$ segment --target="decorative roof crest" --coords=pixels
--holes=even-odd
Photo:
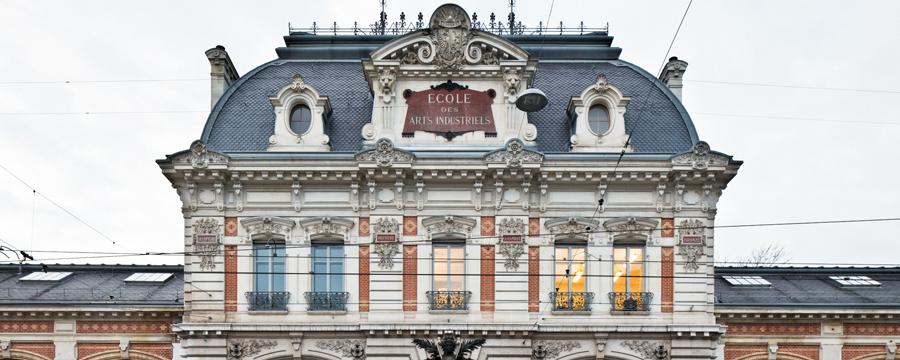
[[[406,151],[395,149],[391,140],[384,138],[377,140],[374,149],[358,153],[355,158],[358,162],[373,162],[380,167],[392,167],[396,162],[406,163],[410,163],[415,160],[415,156],[411,153]]]

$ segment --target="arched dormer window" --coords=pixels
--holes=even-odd
[[[599,74],[597,81],[582,92],[580,96],[574,97],[570,100],[567,111],[572,126],[571,145],[573,151],[619,152],[625,144],[627,137],[624,126],[624,115],[630,98],[624,96],[620,90],[609,82],[605,75]]]
[[[293,75],[291,83],[283,87],[269,100],[275,114],[275,120],[274,133],[269,137],[268,151],[326,151],[330,149],[329,138],[325,133],[326,123],[332,111],[330,102],[327,96],[321,96],[316,89],[309,84],[299,75]]]

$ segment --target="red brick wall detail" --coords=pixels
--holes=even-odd
[[[480,228],[481,232],[481,236],[495,236],[495,217],[491,216],[481,216],[481,224]]]
[[[358,235],[362,237],[363,236],[370,236],[370,225],[369,218],[367,217],[360,217],[359,220],[359,228]]]
[[[495,248],[493,245],[481,245],[481,272],[480,281],[481,303],[481,312],[493,312],[495,308]]]
[[[403,245],[403,311],[417,311],[417,278],[418,274],[417,267],[417,245]]]
[[[750,344],[742,345],[726,344],[724,352],[725,352],[725,360],[733,360],[740,359],[752,354],[760,354],[765,357],[767,353],[767,344]]]
[[[408,236],[413,236],[417,235],[417,216],[403,216],[403,235]]]
[[[359,312],[368,312],[370,304],[370,250],[368,245],[359,245]]]
[[[236,217],[225,217],[224,234],[226,236],[238,236],[238,223]]]
[[[55,347],[53,342],[12,342],[10,346],[11,350],[23,351],[39,355],[44,357],[48,359],[55,359]]]
[[[118,343],[78,343],[76,347],[78,359],[83,359],[91,356],[96,354],[111,351],[119,352]]]
[[[50,333],[54,332],[54,325],[53,321],[0,321],[0,333]]]
[[[662,218],[661,223],[661,237],[674,238],[675,234],[674,218]]]
[[[237,259],[238,259],[236,245],[224,245],[224,271],[225,285],[224,283],[225,309],[226,312],[237,312],[237,294],[238,290],[237,281],[238,276]]]
[[[841,360],[852,360],[873,355],[879,355],[884,356],[886,352],[885,345],[844,345],[842,348],[842,353]]]
[[[728,323],[727,335],[735,336],[746,335],[776,335],[799,336],[820,335],[822,326],[818,323]]]
[[[540,234],[540,218],[529,218],[528,229],[528,235],[531,236],[539,236]]]
[[[844,335],[874,336],[895,335],[900,335],[900,323],[844,323]]]
[[[76,333],[109,333],[132,334],[166,334],[170,333],[170,323],[163,321],[76,321]]]
[[[529,246],[528,253],[528,312],[540,312],[540,263],[539,246]]]
[[[794,355],[814,360],[819,360],[820,354],[820,345],[811,345],[789,344],[778,344],[778,355]]]
[[[673,312],[674,286],[674,247],[661,247],[661,253],[662,257],[661,262],[661,288],[662,292],[661,297],[661,308],[662,312],[667,313]]]
[[[173,359],[173,345],[170,343],[130,343],[130,350],[137,351],[157,356],[163,359]]]

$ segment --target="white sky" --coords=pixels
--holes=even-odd
[[[8,84],[19,81],[150,79],[207,79],[209,68],[203,51],[219,43],[226,46],[241,75],[275,56],[274,48],[282,45],[288,25],[371,23],[378,16],[377,1],[155,1],[149,2],[0,0],[0,163],[121,244],[114,245],[42,199],[0,170],[0,238],[22,249],[98,251],[181,251],[182,227],[179,201],[153,160],[185,148],[200,135],[209,107],[209,83],[204,80],[86,84]],[[897,187],[900,87],[896,61],[900,56],[899,1],[729,1],[695,0],[671,54],[689,62],[684,97],[701,139],[746,162],[719,204],[717,225],[836,219],[896,217],[900,194]],[[717,256],[734,260],[773,241],[784,246],[794,263],[897,263],[899,222],[717,230]],[[621,57],[656,74],[687,1],[583,1],[557,0],[549,23],[601,25],[609,21],[615,45],[624,49]],[[427,18],[439,2],[389,0],[387,12],[392,21],[404,10],[410,20],[421,10]],[[547,19],[550,1],[518,0],[517,17],[532,26]],[[890,90],[894,93],[861,92],[710,84],[690,80],[766,83],[806,86]],[[461,0],[457,3],[485,20],[492,11],[504,20],[508,11],[504,0],[484,1]],[[108,263],[179,263],[182,258],[141,256],[58,261]],[[12,112],[194,111],[162,114],[16,115]],[[53,254],[35,253],[39,259],[55,262]],[[836,122],[788,119],[784,117],[840,120]]]

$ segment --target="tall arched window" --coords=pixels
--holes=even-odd
[[[292,109],[290,117],[290,129],[296,134],[301,135],[309,131],[311,125],[312,115],[310,108],[305,104],[298,104]]]

